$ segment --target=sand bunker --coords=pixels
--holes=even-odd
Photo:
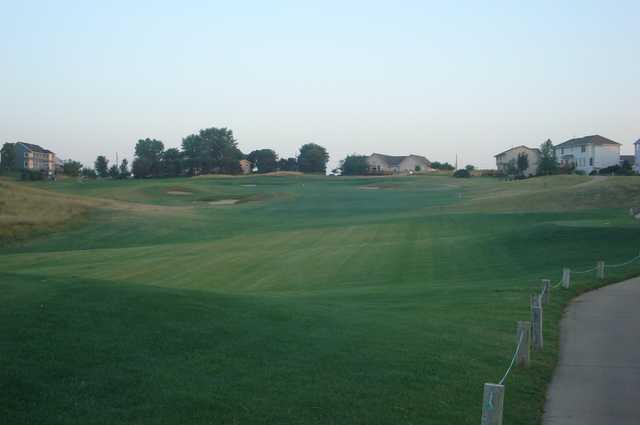
[[[170,191],[166,192],[168,195],[179,196],[188,196],[193,194],[192,192],[180,191]]]
[[[209,205],[216,206],[233,205],[239,202],[239,200],[235,199],[222,199],[224,200],[212,201],[208,202]]]

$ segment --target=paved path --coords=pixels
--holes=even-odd
[[[559,363],[549,390],[545,407],[544,425],[640,425],[640,277],[582,295],[571,303],[561,324],[561,342]]]

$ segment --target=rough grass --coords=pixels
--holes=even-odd
[[[0,408],[7,423],[98,424],[164,423],[171,424],[413,424],[432,423],[475,424],[479,422],[483,382],[496,382],[504,372],[515,345],[516,321],[529,318],[528,298],[544,277],[559,279],[561,267],[588,268],[601,258],[618,263],[637,254],[640,228],[621,205],[612,204],[626,190],[634,191],[637,180],[609,180],[578,186],[591,180],[557,177],[512,183],[482,178],[466,180],[435,176],[377,179],[270,176],[227,179],[180,179],[145,181],[60,182],[52,187],[39,183],[27,185],[95,203],[84,225],[0,250],[0,343],[5,367],[0,371]],[[581,276],[574,291],[552,293],[553,304],[545,309],[545,352],[535,356],[530,370],[515,370],[507,383],[506,424],[537,424],[557,353],[558,322],[565,302],[577,291],[595,285],[593,276]],[[539,193],[555,191],[569,197],[576,190],[594,190],[602,205],[579,196],[560,206]],[[227,208],[209,208],[191,199],[201,197],[221,199],[259,198],[261,202],[247,202]],[[639,265],[616,271],[611,280],[640,272]],[[166,195],[175,187],[197,194],[193,197]],[[528,212],[520,206],[530,196],[540,196]],[[361,186],[391,185],[393,190],[359,190]]]
[[[88,203],[71,199],[51,192],[31,188],[26,185],[21,185],[0,180],[0,242],[23,239],[37,232],[44,232],[59,229],[66,223],[80,220],[87,214]]]

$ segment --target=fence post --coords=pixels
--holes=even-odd
[[[550,299],[550,295],[551,283],[549,279],[542,279],[543,288],[542,291],[542,301],[544,304],[548,304]]]
[[[531,323],[532,339],[533,347],[535,351],[542,351],[543,347],[543,318],[542,314],[543,310],[540,301],[540,297],[537,295],[533,295],[531,301]]]
[[[517,365],[520,366],[528,367],[530,363],[531,330],[531,323],[526,321],[518,321],[517,326],[517,341],[520,342],[520,347],[517,354]]]
[[[605,265],[604,261],[598,261],[597,264],[597,278],[600,279],[604,279],[605,273]]]
[[[562,281],[562,287],[566,289],[570,288],[571,274],[571,270],[568,268],[563,268]]]
[[[483,403],[481,425],[503,425],[504,385],[502,385],[485,383],[484,388]]]

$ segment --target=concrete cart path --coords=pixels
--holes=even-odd
[[[640,278],[635,278],[627,281],[584,294],[571,303],[561,324],[560,358],[547,396],[543,425],[640,425]]]

